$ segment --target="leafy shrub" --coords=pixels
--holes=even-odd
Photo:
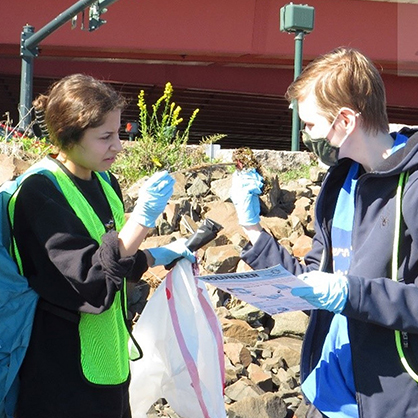
[[[14,137],[5,139],[5,137],[0,137],[0,153],[7,155],[15,156],[27,161],[33,163],[39,160],[52,151],[53,147],[51,143],[44,139],[39,139],[23,136],[19,137]]]
[[[203,144],[213,143],[226,136],[219,134],[213,135],[202,139],[202,146],[192,149],[187,146],[190,129],[200,109],[195,109],[183,131],[180,130],[180,126],[184,121],[180,115],[182,108],[172,101],[173,88],[169,81],[165,86],[164,93],[151,107],[152,111],[149,112],[145,99],[145,92],[141,90],[138,97],[139,118],[138,116],[139,134],[134,141],[125,143],[124,151],[120,153],[112,169],[118,176],[120,182],[129,185],[133,183],[141,177],[165,169],[172,171],[179,170],[205,162],[207,158],[203,150]]]

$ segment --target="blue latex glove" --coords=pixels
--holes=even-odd
[[[185,246],[186,239],[179,239],[168,244],[164,246],[153,248],[147,249],[155,260],[152,267],[159,265],[169,265],[170,263],[178,258],[184,258],[188,259],[192,263],[196,261],[196,259],[192,252]]]
[[[143,184],[138,193],[138,197],[133,211],[130,217],[137,223],[147,227],[155,227],[155,222],[159,215],[163,212],[165,207],[173,192],[173,188],[175,181],[168,173],[167,170],[155,173]]]
[[[324,309],[334,313],[341,313],[345,307],[348,295],[348,282],[347,278],[341,275],[333,274],[317,271],[312,271],[298,276],[299,279],[303,280],[306,286],[293,288],[291,291],[292,295],[301,297],[319,309]]]
[[[232,202],[234,203],[240,225],[247,226],[254,225],[260,222],[260,206],[259,195],[261,194],[263,183],[263,178],[257,173],[255,169],[249,169],[251,170],[236,171],[232,177],[232,185],[230,195]]]

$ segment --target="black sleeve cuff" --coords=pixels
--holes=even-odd
[[[116,231],[112,231],[105,234],[102,239],[102,243],[99,252],[99,260],[106,274],[113,278],[115,282],[121,281],[122,278],[129,276],[136,261],[136,254],[132,256],[121,258],[120,256],[118,234]]]
[[[146,256],[144,252],[140,250],[136,253],[135,257],[135,261],[132,268],[130,272],[126,277],[126,278],[128,282],[137,283],[145,272],[148,270],[148,266]]]

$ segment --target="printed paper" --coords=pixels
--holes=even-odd
[[[257,270],[245,272],[198,276],[196,278],[223,290],[271,315],[279,313],[300,310],[311,310],[316,308],[308,302],[301,298],[291,294],[291,288],[305,286],[304,282],[289,272],[282,265],[278,265],[267,269]]]

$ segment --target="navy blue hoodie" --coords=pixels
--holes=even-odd
[[[347,303],[342,313],[347,317],[352,356],[357,401],[361,418],[416,418],[418,414],[418,384],[406,372],[400,360],[395,344],[394,330],[407,331],[409,346],[404,351],[410,365],[418,374],[418,132],[405,128],[400,133],[410,137],[406,145],[388,158],[374,171],[362,174],[357,182],[356,205],[352,238],[352,257],[348,275],[349,291]],[[243,251],[242,258],[255,269],[270,267],[279,263],[296,275],[308,270],[319,270],[332,272],[332,264],[330,231],[337,198],[352,161],[345,159],[328,171],[316,202],[315,215],[315,234],[311,250],[306,256],[302,265],[264,231],[254,246],[248,245]],[[318,361],[333,314],[322,310],[312,311],[309,325],[304,340],[301,363],[301,375],[303,381]],[[409,172],[409,177],[404,189],[402,199],[402,218],[400,227],[395,220],[395,198],[400,172]],[[400,228],[401,234],[399,256],[398,282],[390,280],[395,228]]]

